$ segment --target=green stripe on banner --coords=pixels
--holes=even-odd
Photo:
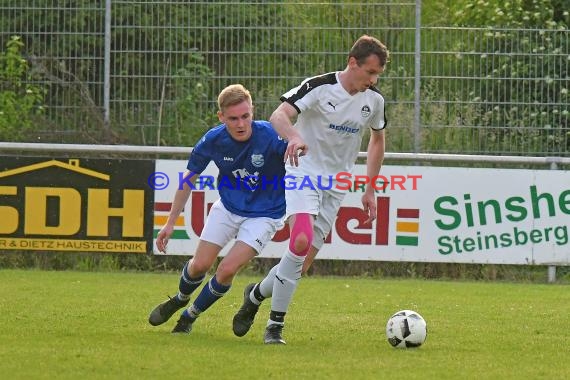
[[[173,239],[189,239],[189,237],[186,231],[184,230],[174,230],[170,238]],[[161,229],[154,229],[153,235],[155,239],[156,238],[160,230]]]
[[[406,236],[396,236],[396,245],[419,246],[418,245],[418,237]]]

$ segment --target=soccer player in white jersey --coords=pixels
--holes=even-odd
[[[311,184],[318,184],[321,176],[334,178],[340,172],[352,172],[365,132],[370,129],[370,138],[367,150],[367,177],[372,178],[378,175],[384,158],[385,146],[384,129],[386,125],[384,98],[374,86],[384,70],[389,58],[389,51],[378,39],[364,34],[355,42],[348,55],[347,67],[342,71],[306,78],[300,85],[285,93],[281,98],[282,102],[269,119],[273,127],[289,143],[285,155],[287,176],[294,176],[297,183],[309,177]],[[286,186],[287,217],[290,229],[289,244],[280,261],[261,282],[245,287],[243,304],[232,320],[234,335],[243,336],[249,331],[260,304],[264,299],[272,296],[270,315],[263,338],[266,344],[285,344],[282,335],[285,315],[301,276],[308,269],[329,233],[346,191],[337,189],[334,182],[330,189],[306,186],[302,189]],[[367,224],[375,219],[376,209],[374,188],[369,182],[362,197],[363,210],[368,214]]]
[[[250,92],[241,85],[236,84],[223,88],[218,98],[218,116],[222,124],[208,131],[198,142],[191,153],[183,179],[177,189],[167,221],[158,234],[156,244],[159,251],[164,252],[178,217],[187,201],[200,174],[212,160],[219,169],[217,185],[220,199],[213,204],[202,232],[194,257],[186,263],[182,271],[177,295],[155,307],[150,314],[149,323],[154,326],[165,323],[178,310],[189,304],[190,296],[201,284],[222,248],[235,238],[235,242],[218,265],[216,272],[202,289],[190,307],[184,309],[172,333],[189,333],[198,316],[229,291],[234,277],[240,268],[261,252],[277,231],[284,226],[285,205],[284,186],[280,183],[285,173],[283,158],[288,145],[266,121],[253,120],[253,107]]]

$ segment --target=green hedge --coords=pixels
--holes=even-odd
[[[315,262],[309,271],[308,276],[359,276],[377,278],[404,278],[503,281],[542,283],[547,282],[547,267],[543,266],[476,264],[393,262],[328,260],[323,259]],[[180,271],[189,256],[173,256],[89,253],[30,252],[0,253],[0,269],[76,270],[81,271],[138,271],[171,273]],[[249,275],[265,275],[273,265],[277,264],[278,259],[256,258],[242,271]],[[570,283],[570,267],[557,267],[557,283]]]

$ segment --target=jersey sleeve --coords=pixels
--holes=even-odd
[[[289,142],[278,135],[274,138],[273,149],[276,154],[280,156],[284,156],[286,150]]]
[[[310,108],[318,102],[318,93],[317,89],[313,87],[309,79],[307,79],[298,86],[290,90],[281,96],[280,101],[287,102],[295,108],[298,113],[300,113]]]
[[[383,98],[381,98],[377,107],[378,111],[377,111],[372,119],[370,124],[370,128],[376,131],[382,130],[386,128],[387,124],[387,121],[385,109],[385,103]]]
[[[208,138],[208,134],[206,134],[198,141],[190,155],[187,166],[187,169],[192,172],[197,174],[201,174],[205,169],[208,165],[212,158],[211,153],[213,151],[210,146],[211,144],[211,139]]]

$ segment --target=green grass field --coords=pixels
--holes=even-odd
[[[189,336],[169,334],[178,316],[159,328],[150,326],[146,319],[152,307],[177,290],[178,275],[166,274],[0,270],[0,373],[3,379],[158,379],[473,379],[570,379],[570,288],[566,285],[529,284],[313,277],[302,279],[289,313],[284,334],[287,346],[264,346],[262,336],[270,304],[264,303],[251,332],[243,338],[236,338],[231,331],[231,318],[241,303],[243,286],[257,278],[238,276],[230,293],[199,318]],[[423,315],[428,324],[428,339],[422,348],[410,350],[394,349],[386,342],[384,331],[387,318],[399,309],[413,309]]]

